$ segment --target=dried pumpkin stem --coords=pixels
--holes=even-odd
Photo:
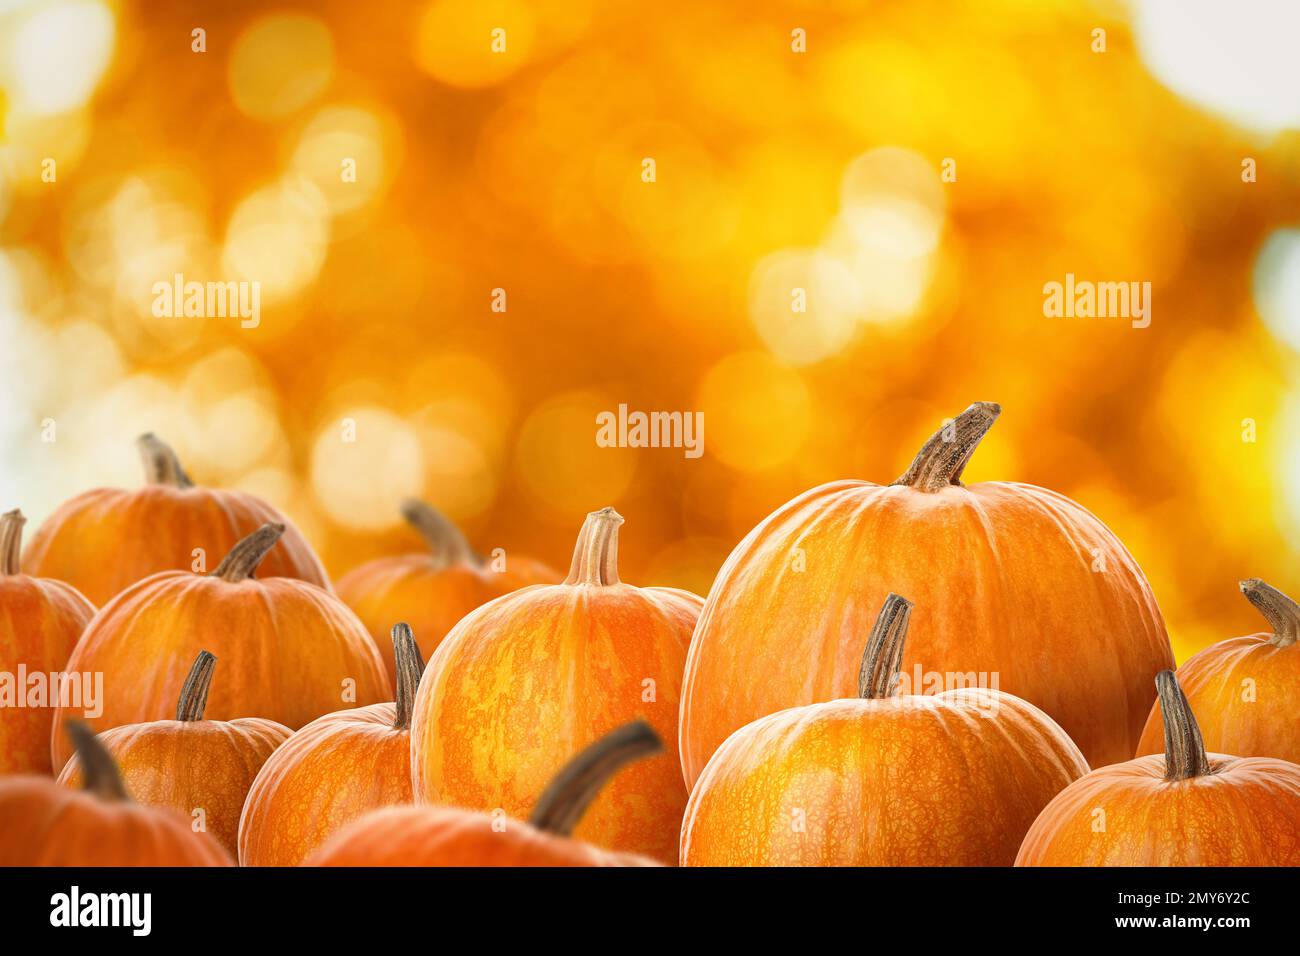
[[[281,523],[267,523],[238,542],[209,576],[218,577],[230,583],[235,583],[252,578],[257,568],[268,552],[279,540],[285,531],[285,525]]]
[[[894,696],[899,680],[912,603],[896,594],[889,593],[871,631],[861,662],[858,684],[858,696],[862,699],[884,699]]]
[[[564,583],[571,585],[589,585],[602,586],[619,584],[617,560],[618,530],[624,519],[611,506],[588,514],[582,527],[575,548],[570,571]]]
[[[461,563],[478,564],[483,563],[481,556],[476,553],[458,527],[444,515],[429,504],[416,499],[406,499],[401,506],[401,515],[424,539],[436,563],[443,567]]]
[[[1300,605],[1284,593],[1259,579],[1251,579],[1240,582],[1240,586],[1242,592],[1254,607],[1266,618],[1274,634],[1270,643],[1279,647],[1286,647],[1296,643],[1300,636]]]
[[[75,719],[69,719],[64,722],[65,731],[73,744],[83,777],[83,789],[106,801],[130,802],[131,798],[125,787],[115,761],[87,723]]]
[[[172,448],[152,433],[145,433],[136,440],[144,464],[147,482],[151,484],[160,484],[182,489],[191,488],[194,484],[182,467],[178,458]]]
[[[663,751],[662,741],[648,723],[639,719],[612,731],[582,751],[560,770],[542,793],[528,821],[538,829],[560,836],[570,835],[591,803],[614,773],[630,762]]]
[[[390,630],[396,665],[397,686],[396,691],[396,716],[393,729],[410,729],[415,697],[424,667],[424,662],[411,628],[407,623],[398,623]]]
[[[1210,769],[1202,735],[1186,697],[1178,683],[1174,671],[1164,670],[1156,675],[1156,685],[1165,729],[1166,781],[1178,781],[1208,774]]]
[[[980,442],[988,432],[1000,414],[1000,404],[977,401],[956,417],[948,422],[931,437],[918,453],[909,468],[894,484],[910,486],[916,490],[933,493],[954,485],[961,486],[960,476]]]
[[[184,722],[203,721],[210,687],[216,663],[216,656],[205,650],[201,649],[186,679],[178,699],[176,714],[176,720]]]
[[[20,573],[20,559],[23,527],[27,521],[18,508],[0,515],[0,575],[16,575]]]

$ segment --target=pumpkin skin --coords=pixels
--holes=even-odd
[[[399,663],[398,701],[326,714],[294,733],[264,764],[250,788],[239,825],[238,860],[244,866],[295,866],[339,829],[368,810],[412,801],[410,766],[410,707],[424,665],[408,625],[399,624],[392,630]]]
[[[233,857],[237,854],[238,824],[244,801],[255,776],[268,757],[291,733],[287,727],[266,719],[248,717],[223,722],[202,719],[216,658],[205,650],[199,655],[182,691],[175,720],[162,720],[113,728],[100,735],[98,740],[115,761],[128,791],[144,805],[173,808],[193,822],[195,810],[203,810],[204,829]],[[78,790],[84,783],[79,757],[74,753],[58,777],[58,783]]]
[[[95,771],[95,789],[71,790],[49,778],[23,775],[0,780],[0,867],[61,866],[90,867],[127,867],[228,866],[232,863],[218,843],[207,834],[192,832],[188,820],[169,809],[133,804],[112,769],[112,760],[99,748],[107,768]],[[85,739],[93,744],[95,735],[85,728]],[[87,764],[100,767],[100,760],[91,756]],[[80,739],[77,746],[80,753],[88,745]],[[112,773],[112,780],[104,781],[100,773]]]
[[[46,705],[58,689],[49,689],[48,674],[63,671],[74,647],[95,609],[75,588],[63,582],[21,574],[18,561],[24,517],[16,510],[0,516],[0,660],[12,676],[0,676],[0,775],[17,773],[49,775],[52,771],[49,743],[52,731],[53,709]],[[18,669],[24,667],[28,678],[38,673],[46,676],[46,697],[40,706],[17,706],[29,700],[27,680],[19,680]]]
[[[364,705],[391,698],[391,687],[374,644],[356,616],[332,594],[306,582],[287,578],[253,578],[259,560],[278,541],[283,526],[266,525],[239,543],[216,570],[205,576],[184,572],[162,572],[129,587],[98,612],[87,627],[68,664],[70,670],[102,672],[104,688],[102,715],[85,718],[96,730],[166,718],[174,709],[173,695],[199,651],[207,648],[222,660],[223,675],[207,699],[207,717],[220,721],[255,715],[296,729],[318,716],[354,703]],[[52,739],[53,764],[61,769],[69,754],[62,735]],[[356,696],[345,701],[345,689]],[[55,723],[65,715],[60,707]]]
[[[420,651],[426,659],[433,654],[439,642],[462,617],[493,598],[529,585],[558,583],[560,575],[546,565],[523,556],[510,556],[504,571],[494,571],[491,564],[473,550],[459,530],[437,511],[420,501],[406,501],[401,508],[403,516],[425,539],[429,549],[423,554],[408,554],[380,558],[355,568],[335,582],[336,594],[357,613],[380,649],[391,678],[395,676],[395,665],[388,636],[388,625],[397,618],[409,622],[420,643]]]
[[[618,581],[616,560],[619,514],[608,508],[589,515],[580,535],[570,573],[563,584],[528,588],[494,600],[466,616],[443,641],[430,662],[416,701],[412,729],[412,779],[416,802],[445,803],[519,817],[532,807],[565,755],[579,750],[606,732],[642,715],[666,739],[675,739],[680,680],[687,645],[702,601],[696,596],[676,589],[634,587]],[[576,835],[585,841],[674,863],[686,792],[675,752],[638,763],[610,783],[585,818]]]
[[[195,564],[194,549],[201,548],[210,559],[228,553],[238,541],[268,522],[286,526],[282,547],[266,558],[264,571],[267,576],[297,578],[330,589],[327,573],[301,533],[275,508],[249,493],[196,487],[185,474],[171,449],[149,433],[138,439],[150,482],[138,490],[100,488],[85,492],[64,503],[39,527],[29,544],[22,563],[29,574],[67,580],[99,607],[131,584],[160,571],[190,570]]]
[[[1271,631],[1229,639],[1201,650],[1176,669],[1177,678],[1196,715],[1208,751],[1247,757],[1273,757],[1300,764],[1300,615],[1300,605],[1257,578],[1241,582],[1240,589],[1267,617]],[[1159,704],[1152,709],[1137,750],[1137,755],[1163,753],[1164,726]]]
[[[1300,765],[1275,758],[1241,757],[1206,752],[1191,711],[1171,670],[1157,677],[1166,720],[1177,725],[1172,740],[1166,739],[1166,752],[1098,769],[1072,784],[1049,803],[1027,833],[1015,864],[1021,866],[1300,866]]]
[[[686,866],[1011,866],[1026,831],[1049,800],[1089,769],[1077,747],[1049,717],[1029,703],[996,690],[952,690],[940,694],[873,697],[860,697],[791,708],[763,718],[733,733],[711,759],[692,792],[682,828],[681,859]],[[899,615],[872,630],[878,641],[881,626],[906,628],[907,603],[891,594],[880,617]],[[902,652],[900,633],[889,684],[895,683]]]
[[[1001,409],[979,402],[933,437],[904,476],[891,486],[842,480],[810,490],[767,517],[731,552],[710,592],[691,646],[682,691],[680,748],[687,784],[692,787],[710,756],[734,730],[762,716],[795,706],[847,697],[853,693],[861,642],[887,592],[907,593],[917,606],[903,670],[906,675],[988,675],[987,684],[1033,703],[1062,726],[1093,765],[1129,759],[1153,701],[1150,683],[1156,672],[1174,663],[1160,610],[1139,567],[1118,539],[1083,507],[1054,492],[1024,484],[993,482],[962,486],[959,473]]]

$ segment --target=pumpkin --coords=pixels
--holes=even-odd
[[[98,740],[114,760],[126,786],[138,801],[147,805],[173,808],[191,819],[191,827],[208,831],[234,858],[240,813],[254,777],[269,756],[292,733],[286,726],[261,718],[240,718],[228,721],[204,720],[205,708],[217,659],[206,650],[199,653],[179,695],[175,719],[127,725],[105,731]],[[62,785],[79,789],[85,784],[79,757],[74,754],[57,778]]]
[[[347,706],[375,703],[391,698],[391,688],[376,648],[359,620],[337,597],[315,585],[294,578],[254,578],[260,563],[285,532],[284,525],[266,524],[238,543],[211,574],[200,575],[184,571],[161,572],[129,587],[101,609],[89,623],[68,664],[69,670],[103,673],[103,713],[86,721],[98,730],[166,718],[174,707],[173,695],[199,651],[207,648],[222,660],[223,678],[212,687],[205,714],[212,720],[225,721],[240,717],[262,717],[295,729],[322,714]],[[61,769],[69,754],[61,736],[53,740],[53,764]],[[56,721],[66,714],[61,706]]]
[[[1264,615],[1271,631],[1234,638],[1206,647],[1177,668],[1177,679],[1197,716],[1208,750],[1241,756],[1276,757],[1300,764],[1300,631],[1300,605],[1280,591],[1256,578],[1239,583],[1244,596]],[[1153,708],[1137,750],[1138,756],[1163,752],[1163,722],[1159,706]]]
[[[1207,751],[1193,711],[1173,671],[1163,671],[1155,678],[1164,724],[1164,752],[1097,769],[1062,790],[1044,809],[1026,836],[1015,863],[1019,866],[1300,866],[1300,765],[1275,758],[1230,756]]]
[[[646,857],[604,849],[572,838],[574,828],[612,776],[627,763],[662,749],[661,741],[648,724],[638,720],[608,733],[568,762],[543,791],[527,823],[507,818],[498,810],[490,814],[446,806],[400,806],[371,811],[346,827],[307,860],[307,865],[322,866],[443,867],[535,867],[654,866],[656,862]]]
[[[732,734],[706,766],[691,795],[682,828],[681,860],[687,866],[1010,866],[1027,829],[1052,797],[1089,770],[1082,754],[1060,727],[1033,705],[997,690],[961,689],[933,695],[896,695],[912,604],[891,593],[872,630],[860,665],[858,697],[792,708],[761,718]]]
[[[859,635],[869,630],[876,610],[890,591],[908,594],[917,604],[904,669],[913,684],[934,692],[976,681],[1028,700],[1062,726],[1094,766],[1130,758],[1153,700],[1150,681],[1174,661],[1161,614],[1139,566],[1113,533],[1083,507],[1055,492],[1025,484],[996,482],[962,485],[962,470],[1001,411],[996,404],[976,402],[929,439],[906,472],[890,485],[841,480],[810,490],[765,518],[730,554],[710,592],[690,649],[682,692],[680,750],[688,786],[693,785],[710,756],[732,732],[752,721],[785,708],[851,696],[858,667]]]
[[[678,589],[633,587],[618,580],[617,534],[623,519],[611,507],[589,514],[582,528],[568,576],[562,584],[529,588],[500,597],[465,616],[436,650],[417,696],[412,726],[412,778],[416,802],[445,803],[521,816],[534,806],[566,754],[577,752],[609,731],[643,715],[666,740],[675,738],[681,674],[690,637],[702,600]],[[667,753],[632,767],[606,787],[576,831],[579,839],[675,863],[680,822],[686,794],[676,753]]]
[[[0,674],[0,775],[15,773],[51,774],[50,743],[54,700],[59,696],[59,676],[84,628],[94,613],[94,608],[75,588],[61,581],[22,574],[18,565],[24,516],[17,509],[0,516],[0,667],[5,668]]]
[[[357,613],[380,648],[391,677],[396,668],[386,634],[390,622],[396,619],[406,620],[418,636],[422,653],[427,659],[445,635],[464,615],[491,599],[530,584],[558,582],[560,575],[541,563],[522,556],[511,556],[501,569],[475,552],[459,529],[438,511],[421,501],[409,500],[402,505],[402,516],[427,541],[426,553],[383,557],[357,567],[338,580],[335,591]]]
[[[323,715],[292,735],[264,764],[250,788],[239,825],[238,858],[243,866],[295,866],[337,830],[367,810],[392,804],[411,802],[410,745],[411,708],[424,665],[410,626],[400,623],[392,629],[392,643],[398,664],[396,701]]]
[[[63,504],[39,528],[29,544],[22,563],[28,573],[68,581],[99,607],[134,582],[164,570],[206,570],[206,557],[225,554],[241,539],[267,522],[286,526],[282,547],[266,560],[266,575],[299,578],[329,589],[325,570],[301,534],[275,509],[256,496],[243,492],[195,487],[171,448],[150,433],[137,439],[148,483],[135,491],[101,488],[82,493]]]
[[[23,775],[0,779],[0,867],[63,866],[90,867],[131,867],[228,866],[232,863],[218,843],[207,834],[192,831],[188,820],[170,809],[145,806],[132,801],[111,758],[86,724],[71,719],[66,727],[85,771],[84,789],[72,790],[47,777]]]

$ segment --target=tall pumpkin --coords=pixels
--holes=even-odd
[[[1270,631],[1234,638],[1206,647],[1177,668],[1177,678],[1192,707],[1209,750],[1241,756],[1276,757],[1300,764],[1300,643],[1300,605],[1275,588],[1256,578],[1240,582],[1242,592],[1267,620]],[[1162,753],[1164,730],[1160,707],[1152,709],[1136,754]]]
[[[296,732],[268,759],[251,785],[239,824],[238,859],[244,866],[295,866],[339,829],[365,812],[380,807],[411,802],[410,745],[411,709],[424,666],[411,627],[400,623],[392,628],[392,643],[398,664],[396,701],[323,715]]]
[[[500,597],[466,616],[438,647],[419,690],[412,727],[412,779],[417,802],[446,803],[522,817],[532,808],[568,753],[577,752],[616,727],[642,716],[666,739],[675,739],[681,672],[689,639],[702,602],[697,596],[677,589],[636,587],[620,582],[617,567],[617,532],[623,520],[611,507],[589,514],[578,539],[569,576],[562,584],[529,588]],[[671,752],[633,766],[604,789],[575,832],[580,840],[675,862],[677,837],[686,796],[676,752]]]
[[[960,473],[1001,411],[996,404],[975,403],[931,437],[899,480],[887,485],[845,480],[820,486],[787,503],[759,524],[732,552],[711,589],[691,646],[682,692],[680,748],[688,786],[693,785],[707,760],[731,733],[747,723],[785,708],[853,695],[862,634],[869,630],[877,608],[891,590],[910,595],[917,605],[903,671],[930,686],[952,687],[983,675],[989,684],[1038,706],[1063,727],[1093,765],[1126,759],[1133,753],[1153,698],[1151,679],[1174,661],[1162,618],[1141,569],[1114,534],[1080,505],[1053,491],[1018,483],[961,484]]]
[[[29,544],[22,562],[28,573],[68,581],[99,607],[131,584],[160,571],[195,568],[197,548],[210,560],[228,552],[239,540],[268,522],[286,526],[282,547],[267,559],[265,570],[268,576],[299,578],[329,589],[326,572],[301,533],[278,511],[252,493],[197,487],[185,472],[173,450],[150,432],[137,440],[144,463],[147,485],[135,491],[107,488],[93,489],[68,500],[42,523]]]
[[[1048,801],[1089,769],[1077,747],[1049,717],[1025,701],[996,690],[960,689],[933,695],[896,695],[911,605],[893,593],[886,600],[862,655],[857,697],[792,708],[767,716],[736,731],[713,755],[691,794],[682,828],[681,857],[684,866],[1011,866],[1025,832]]]
[[[94,607],[73,587],[61,581],[22,574],[18,565],[24,516],[17,509],[0,516],[0,671],[0,773],[51,773],[50,742],[54,701],[59,693],[59,685],[49,675],[62,672],[75,644],[94,613]]]
[[[290,578],[256,578],[253,574],[284,533],[284,526],[267,524],[238,543],[211,574],[202,575],[181,571],[161,572],[129,587],[98,612],[87,627],[68,664],[69,670],[103,673],[103,713],[85,719],[97,730],[165,718],[174,709],[174,694],[200,650],[208,649],[222,660],[223,678],[213,686],[207,705],[207,717],[219,721],[255,715],[296,729],[318,716],[347,706],[377,703],[390,698],[391,688],[375,645],[356,616],[332,594],[310,583]],[[53,764],[61,769],[69,755],[62,735],[53,739]]]
[[[354,569],[336,581],[336,592],[360,617],[379,647],[391,677],[395,677],[395,664],[387,630],[394,619],[408,622],[419,639],[422,656],[429,658],[441,640],[464,615],[493,598],[531,584],[559,582],[560,576],[546,565],[524,556],[507,556],[502,571],[472,548],[462,533],[450,520],[425,502],[407,500],[400,509],[405,520],[426,540],[427,552],[378,558]]]
[[[1239,757],[1207,752],[1195,716],[1172,671],[1163,671],[1155,679],[1164,719],[1165,752],[1094,770],[1065,789],[1046,806],[1025,837],[1016,860],[1016,866],[1300,866],[1300,765],[1275,758]]]
[[[286,726],[261,718],[239,718],[228,721],[205,720],[205,709],[217,660],[211,653],[201,650],[180,692],[174,720],[160,720],[111,728],[99,736],[99,742],[116,763],[127,790],[143,805],[173,808],[189,819],[192,828],[209,832],[233,858],[237,852],[237,837],[240,814],[254,777],[270,755],[291,733]],[[59,784],[80,789],[86,781],[79,756],[74,754],[59,774]]]

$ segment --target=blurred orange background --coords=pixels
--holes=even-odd
[[[817,483],[837,478],[895,479],[929,432],[975,399],[1001,402],[1004,414],[964,477],[1041,483],[1077,499],[1115,529],[1152,579],[1180,660],[1204,644],[1263,627],[1235,586],[1252,575],[1300,592],[1300,399],[1294,351],[1300,344],[1300,108],[1292,5],[1206,4],[1036,1],[601,4],[584,0],[170,4],[55,0],[0,4],[0,503],[41,520],[62,500],[91,486],[141,483],[133,438],[150,429],[173,443],[196,481],[260,492],[300,524],[335,576],[378,554],[420,547],[396,510],[404,495],[424,496],[459,521],[479,548],[531,554],[564,568],[583,513],[611,503],[623,514],[623,579],[705,591],[730,548],[772,508]],[[1069,274],[1090,280],[1152,282],[1152,323],[1043,317],[1043,285]],[[259,280],[262,321],[252,329],[231,318],[155,318],[152,285],[179,273],[195,281]],[[704,412],[706,450],[597,448],[595,414],[618,408]],[[790,310],[794,288],[806,290],[807,312]]]

